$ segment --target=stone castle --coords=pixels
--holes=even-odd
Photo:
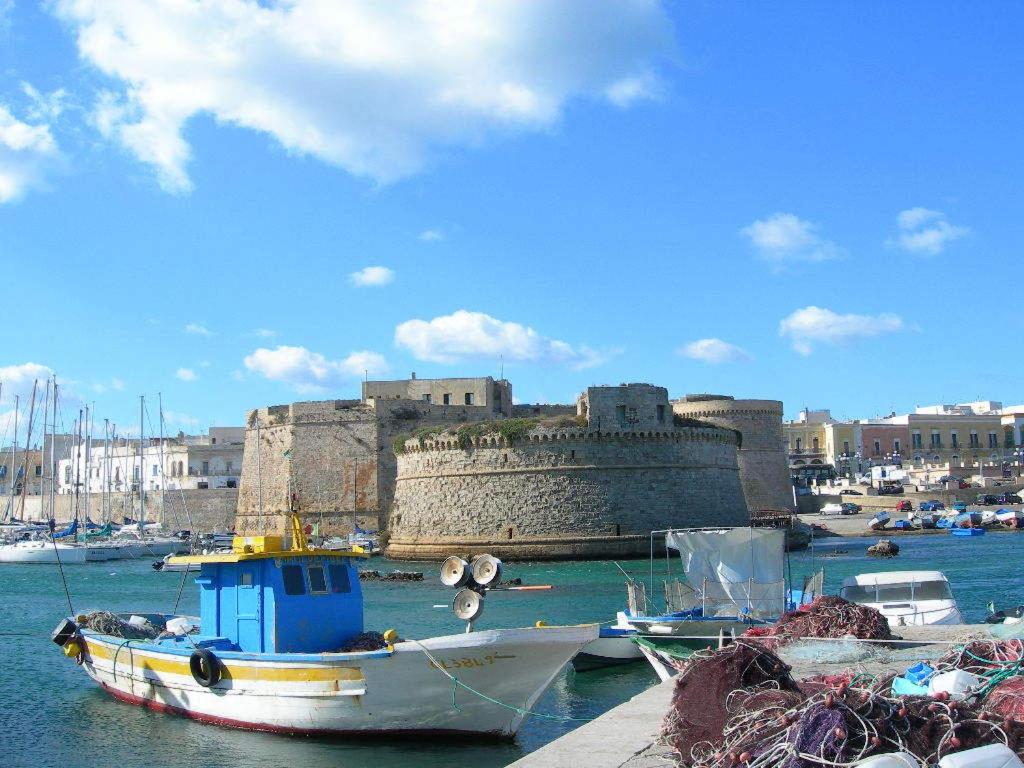
[[[258,409],[249,414],[236,520],[236,531],[284,530],[286,510],[294,508],[323,534],[347,534],[355,524],[387,531],[388,553],[394,557],[435,559],[452,553],[487,550],[507,559],[626,556],[647,553],[649,531],[672,526],[731,525],[748,523],[751,509],[790,509],[788,474],[781,439],[782,410],[778,401],[738,401],[723,397],[693,396],[670,402],[665,388],[642,384],[589,388],[574,405],[513,406],[509,382],[490,378],[422,380],[414,378],[397,382],[365,382],[362,400],[304,402]]]

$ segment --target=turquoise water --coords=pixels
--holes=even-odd
[[[433,768],[440,765],[503,766],[580,724],[531,718],[513,743],[424,743],[410,738],[354,742],[291,738],[208,726],[117,702],[102,692],[49,641],[49,633],[68,608],[55,566],[0,566],[0,636],[6,645],[5,670],[0,675],[0,764],[7,766],[238,766],[358,767],[372,764],[377,768]],[[836,539],[820,542],[813,553],[794,553],[791,563],[795,583],[814,568],[825,566],[827,588],[834,590],[845,575],[876,570],[938,569],[946,572],[967,621],[981,621],[989,599],[1004,607],[1024,602],[1024,573],[1019,566],[1024,539],[1014,533],[955,540],[941,535],[897,538],[903,552],[893,561],[877,561],[862,554],[872,539]],[[623,577],[611,562],[510,564],[505,573],[529,584],[553,584],[552,591],[532,593],[491,593],[480,627],[523,626],[542,620],[558,624],[610,620],[624,603]],[[448,610],[431,607],[449,602],[453,593],[436,582],[434,566],[377,560],[370,567],[426,571],[424,583],[364,583],[367,628],[397,628],[404,637],[424,637],[461,631],[462,626]],[[118,611],[170,610],[182,575],[155,573],[147,560],[70,566],[66,570],[76,611],[101,608]],[[587,718],[596,716],[656,682],[645,664],[578,674],[568,669],[539,703],[538,711],[564,717]],[[182,612],[197,613],[197,595],[190,573],[181,602]],[[621,563],[634,577],[648,579],[648,561]],[[845,548],[849,554],[821,559],[821,552]]]

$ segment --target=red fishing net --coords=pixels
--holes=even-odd
[[[985,710],[1001,718],[1007,718],[1024,723],[1024,677],[1012,677],[996,685],[989,693],[986,699]]]
[[[861,639],[884,640],[893,639],[888,622],[880,612],[872,608],[856,604],[839,597],[822,595],[818,597],[809,605],[799,610],[785,613],[772,626],[752,628],[743,636],[768,638],[774,647],[802,638],[832,638],[853,637]]]

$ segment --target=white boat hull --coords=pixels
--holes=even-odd
[[[0,546],[0,563],[13,563],[54,564],[58,563],[58,557],[61,564],[76,564],[88,562],[88,547],[57,543],[56,548],[52,542],[38,541],[28,541]]]
[[[214,724],[294,734],[469,733],[511,738],[522,724],[524,716],[578,650],[597,636],[597,626],[488,630],[421,641],[435,659],[461,683],[508,706],[498,705],[456,684],[433,664],[419,643],[407,641],[396,644],[393,651],[345,654],[271,655],[264,661],[251,654],[214,651],[224,667],[223,679],[210,689],[197,685],[188,668],[188,650],[175,654],[88,633],[84,667],[89,675],[113,696],[128,702]]]

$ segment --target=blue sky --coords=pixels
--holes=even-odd
[[[0,260],[6,278],[0,377],[6,380],[0,411],[37,376],[55,370],[73,396],[123,425],[133,421],[137,394],[161,392],[175,430],[241,422],[248,408],[300,399],[356,396],[364,369],[379,377],[497,375],[501,357],[518,401],[568,402],[587,385],[648,380],[675,395],[706,391],[782,399],[790,416],[806,405],[853,418],[984,396],[1019,403],[1021,316],[1019,301],[1024,54],[1017,38],[1024,11],[1012,4],[607,2],[371,3],[124,2],[0,0]]]

